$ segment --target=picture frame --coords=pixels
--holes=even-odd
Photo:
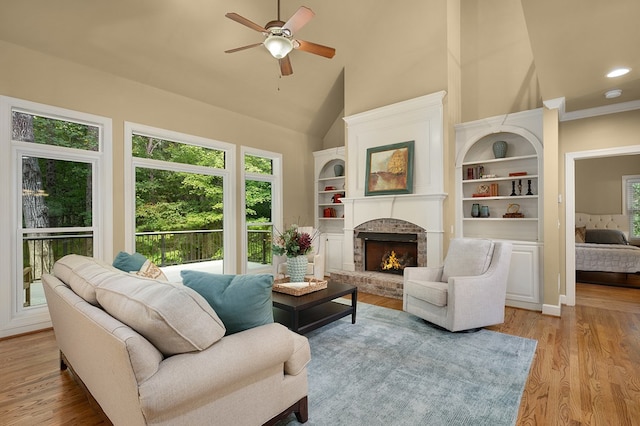
[[[396,194],[409,194],[413,192],[413,181],[414,141],[408,141],[399,143],[391,144],[367,149],[366,158],[366,175],[365,196],[385,195]]]

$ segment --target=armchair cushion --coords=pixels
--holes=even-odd
[[[420,299],[437,306],[447,306],[448,284],[446,283],[430,281],[414,281],[408,280],[405,284],[405,291],[409,294],[418,299]]]
[[[451,240],[449,249],[445,261],[441,281],[446,283],[450,277],[467,276],[475,276],[483,274],[489,267],[493,255],[494,247],[494,241],[485,239],[471,239],[455,238]]]
[[[190,270],[182,270],[181,274],[185,286],[192,288],[205,298],[217,313],[225,326],[227,335],[274,322],[272,296],[273,276],[268,274],[248,275],[215,274]]]

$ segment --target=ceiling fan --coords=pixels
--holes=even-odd
[[[226,50],[225,53],[232,53],[263,45],[267,48],[273,57],[279,60],[281,75],[286,76],[293,74],[290,58],[288,54],[294,49],[300,50],[328,58],[332,58],[335,54],[335,49],[333,48],[293,38],[294,33],[298,31],[314,17],[315,13],[309,8],[302,6],[285,22],[280,20],[280,0],[277,1],[277,20],[270,21],[263,27],[235,13],[227,13],[225,16],[232,20],[264,34],[265,38],[263,42],[240,47],[234,49]]]

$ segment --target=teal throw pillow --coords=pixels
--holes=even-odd
[[[184,285],[196,291],[206,299],[225,325],[227,335],[262,325],[274,322],[273,315],[272,296],[273,276],[268,274],[252,275],[241,275],[215,274],[190,270],[182,270],[181,274]]]
[[[126,272],[136,272],[140,270],[147,259],[145,256],[139,253],[130,254],[122,251],[120,251],[115,258],[112,265],[116,268]]]

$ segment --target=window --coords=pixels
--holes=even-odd
[[[632,175],[628,176],[622,176],[623,208],[623,212],[628,215],[629,221],[629,241],[635,243],[640,243],[640,175]]]
[[[243,246],[243,273],[273,273],[271,246],[275,224],[281,224],[281,193],[282,189],[281,174],[281,154],[274,153],[243,147],[242,154],[244,171],[243,178],[243,227],[244,231]]]
[[[234,270],[233,192],[232,185],[233,146],[229,144],[135,124],[126,123],[126,149],[131,159],[131,175],[127,208],[131,215],[127,219],[127,229],[131,236],[128,250],[143,254],[163,269],[170,279],[180,280],[179,271],[187,264],[210,272],[221,273]]]
[[[108,119],[10,98],[2,98],[2,115],[10,122],[11,169],[14,179],[15,196],[11,204],[14,212],[12,222],[18,236],[11,243],[16,259],[12,266],[15,286],[12,290],[13,312],[19,315],[23,312],[37,313],[37,308],[46,305],[41,279],[43,274],[52,273],[54,263],[63,256],[71,253],[102,258],[107,253],[111,253],[111,166],[110,147],[111,123]]]

